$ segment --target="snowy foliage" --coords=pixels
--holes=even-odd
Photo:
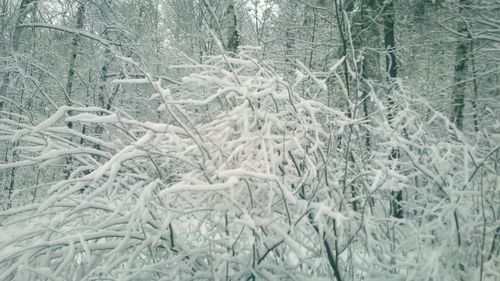
[[[151,100],[165,118],[164,122],[141,122],[120,111],[89,107],[61,107],[51,117],[36,125],[0,119],[0,142],[18,142],[16,150],[19,160],[0,164],[0,169],[31,167],[43,170],[63,165],[65,177],[43,185],[30,203],[16,204],[21,192],[10,197],[12,208],[0,212],[0,280],[334,280],[475,280],[480,269],[489,278],[498,273],[498,188],[498,134],[482,132],[475,138],[466,137],[441,113],[416,94],[409,93],[401,84],[394,93],[392,108],[398,109],[390,121],[386,99],[374,90],[368,94],[376,109],[370,117],[358,117],[309,97],[327,95],[326,82],[301,64],[290,82],[279,76],[266,62],[256,60],[252,49],[246,49],[237,58],[222,55],[209,58],[203,64],[178,66],[193,72],[176,85],[166,87],[143,72],[154,90]],[[400,202],[405,218],[394,218],[391,211],[394,194],[406,190]],[[339,79],[335,95],[341,96],[343,86]],[[77,128],[84,127],[95,133],[82,134]],[[126,65],[138,67],[133,60],[122,60]],[[136,83],[132,79],[114,83]],[[330,74],[336,76],[337,68],[333,67]]]

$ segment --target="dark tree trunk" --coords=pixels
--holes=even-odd
[[[459,130],[463,129],[465,98],[466,83],[468,68],[469,46],[469,39],[467,35],[467,27],[465,22],[461,18],[456,30],[459,34],[458,43],[456,47],[455,54],[454,76],[452,94],[452,114],[451,119]],[[466,0],[460,0],[458,4],[462,5],[459,8],[459,13],[463,14],[465,8],[463,6],[466,2]]]
[[[11,47],[12,45],[12,50],[11,50],[13,54],[17,52],[19,48],[21,28],[20,30],[18,27],[23,21],[28,11],[28,5],[34,0],[22,0],[19,7],[19,10],[12,33],[11,38],[12,42]],[[2,83],[0,86],[0,96],[4,98],[7,94],[8,87],[10,83],[10,79],[11,71],[7,71],[4,75],[2,79]],[[4,101],[0,100],[0,111],[4,110],[3,109],[3,102]]]
[[[75,73],[75,64],[77,56],[80,37],[79,35],[75,33],[72,40],[72,46],[69,64],[68,77],[67,75],[66,92],[65,99],[66,105],[71,106],[72,104],[71,95],[72,97],[72,91]],[[76,29],[83,29],[84,16],[85,12],[85,5],[86,5],[85,1],[79,2],[76,17]],[[72,122],[68,122],[67,125],[70,128],[72,128]],[[71,114],[71,112],[68,113]]]
[[[396,54],[395,33],[395,18],[394,1],[389,1],[384,4],[383,20],[384,32],[384,45],[387,53],[386,56],[386,71],[388,75],[388,81],[389,89],[388,96],[389,108],[388,119],[390,123],[392,123],[395,108],[392,92],[394,85],[394,81],[397,77],[398,73],[398,66]],[[391,212],[392,216],[399,219],[403,218],[403,210],[401,205],[403,198],[402,190],[401,190],[391,192]],[[393,148],[389,157],[390,160],[397,161],[400,156],[399,150],[397,148]]]

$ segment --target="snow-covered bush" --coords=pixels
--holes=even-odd
[[[326,226],[321,221],[334,218],[340,222],[343,218],[333,207],[334,202],[324,195],[331,191],[325,178],[328,160],[325,152],[337,130],[352,122],[341,112],[315,101],[301,98],[287,82],[249,57],[240,58],[214,57],[182,80],[182,84],[173,90],[163,89],[158,81],[150,81],[156,92],[151,99],[160,101],[159,111],[166,111],[168,123],[137,122],[121,112],[110,112],[102,109],[61,107],[54,115],[36,126],[22,124],[21,129],[2,131],[23,144],[17,148],[21,161],[2,164],[2,168],[31,165],[45,167],[55,163],[70,165],[69,177],[52,184],[35,203],[7,210],[0,214],[3,233],[1,242],[0,267],[2,280],[19,276],[25,280],[36,279],[42,276],[56,280],[91,280],[96,277],[130,280],[171,279],[174,275],[179,280],[207,278],[223,279],[227,277],[233,280],[274,276],[287,279],[297,274],[325,276],[328,271],[321,253],[323,244],[317,230]],[[100,125],[102,136],[85,135],[64,125],[64,121],[89,127]]]
[[[393,100],[399,110],[389,121],[385,98],[369,93],[376,111],[369,117],[346,116],[343,111],[316,101],[326,94],[326,82],[302,67],[297,70],[294,81],[286,81],[263,62],[255,60],[248,49],[235,58],[221,55],[206,60],[204,65],[176,66],[193,70],[179,84],[166,88],[145,73],[154,91],[150,102],[157,104],[164,122],[140,122],[123,112],[92,108],[62,107],[48,119],[35,126],[1,119],[0,139],[20,143],[16,148],[19,160],[0,165],[0,169],[29,166],[41,169],[64,164],[67,176],[40,190],[32,202],[0,212],[0,280],[333,280],[452,280],[460,277],[493,274],[498,263],[498,228],[494,227],[498,205],[497,135],[489,138],[479,136],[473,145],[425,101],[402,90],[394,91]],[[403,218],[392,218],[390,207],[394,192],[401,190],[405,196],[398,201],[404,212]],[[83,135],[77,126],[99,127]],[[123,62],[139,68],[132,60],[122,58]],[[419,115],[424,107],[430,116]],[[73,122],[73,128],[66,127],[64,122]],[[399,157],[389,157],[396,150]],[[363,145],[369,137],[370,147]]]

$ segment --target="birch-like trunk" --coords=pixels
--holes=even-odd
[[[229,51],[233,53],[236,53],[239,45],[240,44],[240,40],[237,25],[237,20],[235,10],[234,0],[227,0],[226,19],[226,34],[227,40],[226,47],[227,51]]]

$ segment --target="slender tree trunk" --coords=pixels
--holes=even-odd
[[[21,31],[18,27],[23,21],[26,16],[28,12],[28,5],[34,0],[22,0],[19,6],[19,9],[12,32],[11,36],[12,48],[11,50],[14,55],[18,51],[20,43]],[[4,186],[7,192],[7,203],[6,208],[9,209],[12,207],[12,195],[14,191],[15,185],[16,168],[10,168],[10,179],[9,183]],[[11,80],[11,72],[7,71],[4,75],[2,79],[2,83],[0,86],[0,96],[3,97],[7,96],[7,91]],[[18,146],[18,142],[14,142],[12,148],[12,158],[17,160],[18,156],[14,148]],[[0,100],[0,111],[3,111],[3,100]]]
[[[110,103],[107,84],[108,69],[111,63],[112,57],[111,50],[107,47],[104,52],[104,62],[100,70],[100,78],[99,95],[98,99],[99,103],[99,106],[103,108],[110,109]],[[105,33],[104,37],[106,38],[107,37],[106,32]]]
[[[347,93],[347,99],[351,99],[351,93],[350,82],[348,61],[347,57],[348,53],[348,40],[346,32],[346,28],[345,19],[343,15],[343,11],[344,9],[342,5],[342,1],[338,0],[334,0],[335,14],[338,26],[339,31],[339,35],[342,43],[342,56],[346,57],[343,63],[343,67],[344,69],[343,73],[344,77],[344,81]],[[353,113],[350,105],[350,101],[348,100],[346,101],[347,109],[347,116],[352,118]]]
[[[237,20],[235,10],[234,0],[227,0],[226,19],[227,25],[226,23],[227,40],[226,49],[232,53],[236,53],[240,43],[239,32],[238,34],[237,24]]]
[[[21,29],[17,28],[23,21],[28,11],[27,12],[28,5],[34,0],[22,0],[19,7],[19,11],[12,31],[11,40],[12,53],[16,53],[19,48]],[[4,98],[7,94],[8,87],[10,82],[11,71],[7,71],[4,75],[2,79],[2,83],[0,86],[0,96]],[[3,102],[4,101],[0,100],[0,111],[4,110],[3,109]]]
[[[69,67],[67,79],[66,88],[65,87],[66,92],[65,99],[66,105],[71,106],[73,101],[71,100],[72,94],[72,90],[75,72],[75,64],[77,56],[78,50],[78,45],[80,40],[80,36],[76,32],[73,36],[71,53],[69,63]],[[85,9],[86,4],[84,0],[83,0],[78,3],[78,7],[76,17],[76,29],[83,29]],[[70,128],[72,128],[72,122],[68,122],[67,125]]]
[[[100,80],[98,102],[100,103],[97,105],[103,108],[109,109],[110,105],[109,98],[107,83],[108,69],[110,65],[112,60],[112,55],[110,47],[106,47],[104,51],[104,61],[101,67],[100,72]],[[104,15],[104,18],[109,19],[111,11],[111,0],[106,0],[103,11]],[[103,34],[104,39],[109,40],[109,28],[107,27]]]
[[[392,95],[392,91],[394,87],[394,81],[398,76],[398,66],[396,54],[395,33],[395,18],[394,1],[392,0],[385,3],[383,14],[384,36],[384,45],[387,53],[386,56],[386,71],[388,75],[388,82],[389,88],[388,97],[389,107],[388,120],[391,124],[394,117],[395,104]],[[391,213],[394,218],[403,218],[403,211],[401,203],[403,199],[402,189],[400,190],[391,192]],[[389,159],[397,161],[400,157],[400,153],[398,149],[392,149]]]
[[[291,74],[292,71],[293,73],[293,64],[294,64],[293,60],[294,52],[295,40],[293,32],[289,31],[286,31],[285,54],[285,67],[287,72]]]
[[[80,40],[80,36],[76,33],[74,33],[73,36],[70,56],[69,61],[68,73],[65,91],[65,102],[67,106],[72,106],[72,91],[75,73],[75,66],[78,50],[78,45]],[[84,20],[85,8],[86,4],[84,0],[79,1],[76,16],[76,29],[82,29],[84,24]],[[70,176],[72,163],[73,163],[73,157],[70,155],[66,157],[66,165],[63,171],[64,176],[67,180]],[[67,128],[73,128],[73,122],[67,122]],[[73,115],[73,111],[69,111],[68,114]]]
[[[459,130],[463,129],[466,83],[468,69],[469,45],[469,37],[465,37],[467,33],[467,28],[466,23],[461,19],[457,27],[457,32],[461,34],[458,39],[458,43],[456,47],[455,53],[454,76],[452,94],[452,114],[451,119]],[[459,0],[459,13],[463,14],[465,8],[466,0]]]
[[[203,13],[204,13],[203,9],[203,5],[202,1],[198,1],[198,8],[199,12],[197,20],[198,36],[198,40],[199,47],[198,45],[199,51],[198,49],[199,55],[199,63],[201,64],[203,63],[203,59],[205,47],[205,39],[201,34],[203,26]]]
[[[361,54],[361,60],[358,66],[358,72],[361,72],[360,90],[362,94],[361,99],[361,105],[364,117],[368,117],[369,113],[369,103],[368,96],[370,92],[369,79],[376,79],[378,76],[379,57],[377,52],[370,51],[378,47],[379,37],[377,26],[371,22],[375,15],[374,15],[373,11],[378,9],[376,3],[365,3],[365,1],[358,1],[359,10],[353,11],[353,25],[354,29],[353,36],[353,44],[356,52]],[[370,151],[370,132],[366,129],[364,138],[367,151]],[[354,6],[355,1],[350,1],[351,6]]]
[[[475,64],[474,47],[472,38],[470,42],[471,62],[472,69],[473,85],[473,96],[472,103],[473,113],[474,131],[477,132],[479,131],[479,114],[477,105],[478,93],[478,82],[476,69]]]
[[[313,61],[315,45],[315,41],[317,24],[317,17],[316,10],[313,9],[313,27],[311,41],[311,49],[309,55],[309,68],[313,68]]]
[[[294,60],[295,52],[295,35],[290,24],[285,27],[285,39],[284,62],[285,74],[290,77],[294,74],[295,64]],[[294,21],[297,5],[295,1],[291,1],[285,5],[290,18],[289,23]]]
[[[386,70],[389,75],[389,81],[392,82],[398,75],[397,71],[398,67],[396,56],[395,31],[395,20],[394,1],[388,1],[384,7],[383,19],[384,23],[384,44],[387,52],[386,59]]]

